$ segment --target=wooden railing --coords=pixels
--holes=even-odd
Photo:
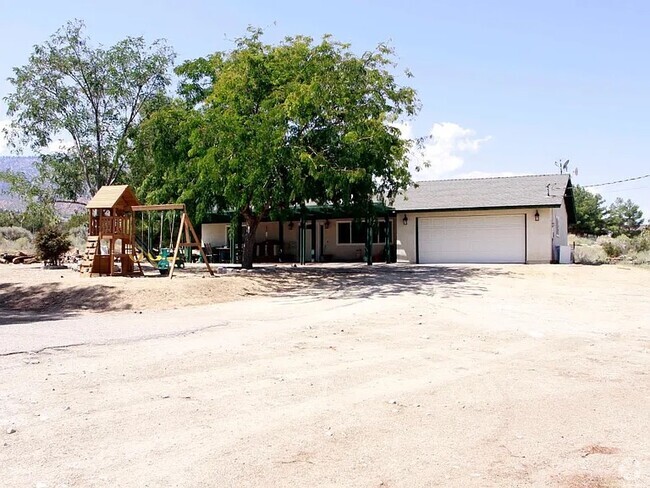
[[[92,235],[108,236],[109,235],[130,235],[131,231],[131,218],[126,216],[119,216],[115,217],[100,217],[99,220],[98,229],[90,229]],[[96,231],[95,235],[92,231]],[[93,224],[91,227],[95,227]]]

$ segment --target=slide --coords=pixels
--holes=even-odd
[[[157,264],[160,259],[160,256],[154,256],[147,246],[139,237],[135,236],[136,247],[142,254],[145,258],[153,267],[157,268]]]

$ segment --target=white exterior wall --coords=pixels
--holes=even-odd
[[[213,247],[228,247],[228,239],[226,229],[229,224],[223,223],[211,223],[209,224],[202,224],[201,229],[201,237],[202,245],[210,244]]]
[[[564,246],[568,245],[568,215],[565,203],[563,202],[560,208],[556,208],[552,209],[553,221],[553,246]]]
[[[487,215],[526,215],[527,229],[526,233],[527,247],[527,263],[551,263],[553,241],[552,236],[554,231],[552,227],[555,216],[552,212],[560,209],[542,208],[532,209],[506,209],[475,211],[414,212],[407,212],[408,223],[405,227],[402,222],[404,211],[397,214],[397,262],[416,263],[416,218],[439,217],[465,217]],[[535,215],[536,209],[539,213],[539,221],[535,221]],[[566,219],[563,228],[566,235]]]

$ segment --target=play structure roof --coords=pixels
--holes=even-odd
[[[91,209],[106,209],[115,207],[122,198],[123,200],[123,205],[130,207],[140,204],[133,189],[128,185],[111,185],[111,186],[102,186],[92,199],[87,203],[86,208]]]

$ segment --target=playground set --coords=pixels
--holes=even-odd
[[[179,249],[198,248],[203,262],[210,274],[214,274],[208,262],[184,204],[140,205],[132,188],[127,185],[102,186],[86,206],[89,213],[88,237],[80,268],[81,275],[132,276],[144,276],[140,260],[145,259],[163,275],[173,277],[174,269],[184,267],[185,260]],[[136,234],[136,213],[142,213],[142,224],[144,230],[144,212],[161,212],[161,225],[159,245],[157,250],[152,247],[151,239],[138,238]],[[162,248],[162,232],[163,212],[172,212],[173,216],[170,227],[170,248]],[[180,212],[180,221],[175,244],[172,249],[176,212]],[[150,218],[146,229],[150,235],[151,221]]]

